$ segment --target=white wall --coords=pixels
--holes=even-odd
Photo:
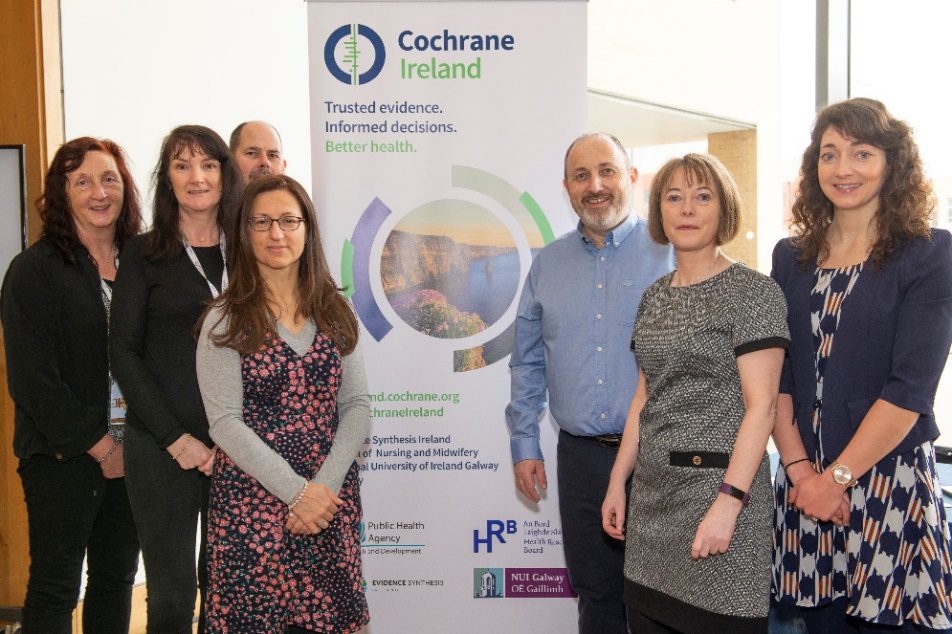
[[[783,181],[795,179],[799,163],[795,160],[792,173],[785,155],[798,157],[804,147],[786,150],[783,122],[806,101],[807,113],[802,134],[808,136],[812,116],[813,88],[812,72],[814,3],[773,0],[592,0],[589,6],[589,86],[670,107],[711,114],[756,125],[758,138],[758,265],[763,271],[769,268],[771,248],[785,233],[782,223]]]
[[[133,163],[133,173],[148,209],[151,199],[149,179],[163,136],[176,125],[199,122],[218,131],[226,139],[237,122],[261,117],[274,123],[282,134],[289,173],[310,188],[306,8],[304,0],[274,0],[265,4],[254,0],[167,0],[163,2],[129,2],[121,0],[61,0],[66,139],[86,135],[112,137],[128,151]],[[590,0],[589,9],[588,86],[668,105],[754,123],[758,129],[759,268],[768,267],[770,248],[781,235],[782,181],[794,179],[800,146],[785,153],[794,156],[793,171],[783,159],[781,118],[790,116],[791,95],[806,99],[812,116],[812,78],[808,95],[791,75],[803,61],[795,57],[781,58],[782,45],[812,52],[811,23],[797,24],[791,16],[813,16],[812,2],[785,3],[780,0]]]
[[[276,125],[283,138],[289,173],[310,189],[310,152],[306,4],[303,0],[273,0],[266,3],[253,0],[166,0],[159,2],[131,2],[124,0],[61,0],[65,138],[87,135],[110,137],[125,148],[133,163],[133,173],[151,218],[149,180],[163,137],[178,124],[203,124],[215,130],[227,141],[233,127],[247,119],[265,119]]]

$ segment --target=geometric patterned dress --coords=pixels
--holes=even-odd
[[[287,505],[267,491],[259,482],[239,468],[227,455],[220,451],[214,465],[209,503],[208,550],[209,583],[206,608],[208,633],[228,634],[283,634],[289,625],[317,632],[345,633],[358,631],[369,619],[361,569],[359,527],[362,517],[357,463],[352,464],[338,495],[344,502],[327,528],[316,535],[298,535],[285,531]],[[300,356],[281,337],[273,337],[270,344],[256,353],[241,356],[244,423],[288,462],[297,474],[309,480],[316,475],[333,444],[338,425],[337,396],[341,381],[341,360],[337,346],[319,330],[310,348]]]
[[[816,522],[787,503],[789,486],[783,467],[778,467],[775,483],[776,500],[773,597],[786,606],[818,607],[844,596],[848,598],[847,614],[871,623],[895,626],[911,623],[933,629],[952,629],[952,562],[950,558],[950,535],[938,479],[933,443],[927,442],[902,454],[880,461],[850,489],[851,510],[848,527],[839,527],[830,522]],[[843,305],[863,269],[862,263],[848,267],[816,270],[816,282],[811,294],[811,318],[816,364],[816,393],[811,430],[819,441],[823,433],[822,399],[824,370],[834,347],[834,338]],[[823,442],[815,442],[816,454],[810,457],[819,472],[838,457],[823,455]]]

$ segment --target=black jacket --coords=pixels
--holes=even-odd
[[[74,262],[70,262],[48,239],[41,239],[11,262],[3,282],[0,305],[6,352],[8,386],[15,405],[14,453],[21,459],[42,453],[63,461],[85,453],[107,432],[110,394],[107,348],[107,318],[102,298],[99,275],[83,245],[73,248]]]
[[[113,373],[121,388],[127,404],[127,424],[152,436],[160,447],[165,448],[186,432],[211,447],[206,416],[198,385],[195,364],[196,348],[195,325],[212,296],[207,282],[192,264],[184,249],[171,259],[155,260],[146,255],[146,247],[151,234],[147,232],[126,242],[115,284],[112,305],[110,345]],[[197,255],[213,284],[220,288],[224,264],[218,247],[196,247]]]

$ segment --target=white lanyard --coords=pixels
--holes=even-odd
[[[207,276],[193,248],[188,242],[183,239],[183,243],[188,256],[194,266],[206,282],[213,298],[217,298],[220,292],[212,283]],[[225,264],[225,239],[224,234],[220,234],[220,242],[219,244],[222,256],[223,264],[223,268],[221,284],[221,291],[225,290],[228,284],[227,266]]]
[[[122,442],[124,434],[124,425],[126,421],[126,403],[117,382],[112,374],[110,366],[109,373],[110,388],[108,426],[109,434],[118,442]],[[100,278],[100,284],[103,302],[107,317],[107,334],[111,317],[111,308],[112,288],[104,279]],[[118,257],[115,265],[118,269]]]

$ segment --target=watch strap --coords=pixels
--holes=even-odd
[[[743,506],[747,506],[750,501],[750,494],[740,489],[733,486],[726,482],[722,482],[718,490],[719,493],[723,493],[741,501]]]

